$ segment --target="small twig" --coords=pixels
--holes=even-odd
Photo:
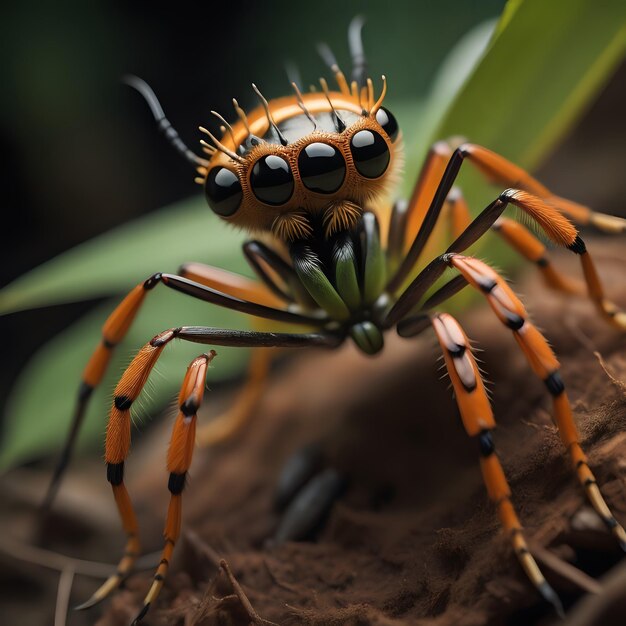
[[[271,568],[266,558],[264,557],[262,561],[270,577],[275,585],[293,593],[299,593],[299,591],[295,585],[291,585],[280,579]]]
[[[185,533],[185,538],[193,549],[202,557],[217,568],[219,568],[222,559],[217,552],[213,548],[200,538],[198,534],[191,530],[187,530]]]
[[[274,623],[259,616],[253,607],[239,583],[236,579],[226,561],[223,558],[220,562],[220,567],[225,573],[230,583],[242,606],[247,613],[252,623],[257,624],[269,624],[275,626],[279,626]]]
[[[548,550],[533,542],[529,542],[532,553],[538,560],[559,575],[571,582],[584,591],[595,594],[601,593],[602,587],[597,581],[589,576],[584,572],[567,562]]]
[[[108,578],[116,569],[115,565],[104,563],[73,558],[54,552],[19,542],[7,535],[0,534],[0,552],[18,560],[62,572],[70,568],[74,573],[97,578]],[[144,556],[138,559],[135,570],[152,569],[158,564],[161,552],[159,551]]]
[[[621,391],[623,395],[626,395],[626,383],[616,378],[609,370],[607,365],[602,356],[598,351],[594,351],[594,355],[598,361],[601,367],[614,386],[615,386]]]
[[[66,626],[67,615],[74,578],[75,570],[69,566],[62,570],[59,579],[56,605],[54,622],[54,626]]]
[[[573,320],[569,318],[565,320],[565,325],[573,336],[583,348],[587,349],[590,352],[594,352],[595,354],[596,347],[592,339],[585,334],[580,327],[578,323],[573,321]]]

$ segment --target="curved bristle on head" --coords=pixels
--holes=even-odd
[[[225,146],[209,131],[200,125],[199,130],[210,138],[213,144],[214,145],[209,144],[201,139],[201,144],[210,150],[211,148],[216,149],[220,151],[228,156],[235,161],[241,163],[245,163],[245,159],[238,155],[234,152]]]
[[[265,98],[256,85],[257,84],[252,83],[252,87],[255,93],[259,99],[263,107],[269,124],[273,129],[276,133],[282,146],[288,146],[288,141],[280,130],[278,126],[275,122],[271,113],[267,99]]]
[[[211,109],[211,114],[217,118],[221,123],[220,129],[225,136],[227,131],[230,136],[234,146],[236,147],[236,141],[234,133],[232,126],[228,123],[222,115],[215,111]]]
[[[378,99],[371,109],[369,113],[371,116],[375,116],[378,111],[381,107],[385,98],[387,90],[387,85],[386,76],[382,74],[382,90],[380,95]]]
[[[314,117],[313,117],[308,109],[307,109],[302,97],[302,95],[296,83],[297,82],[292,81],[291,84],[296,96],[297,101],[300,108],[312,124],[313,126],[313,131],[317,130],[317,124]]]

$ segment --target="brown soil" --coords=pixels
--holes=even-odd
[[[475,445],[464,433],[450,392],[437,369],[438,351],[431,336],[404,342],[390,332],[383,356],[367,360],[348,346],[334,353],[305,351],[279,364],[253,423],[237,441],[215,450],[197,450],[184,501],[185,533],[165,588],[145,625],[244,625],[269,621],[282,625],[447,626],[550,624],[558,621],[526,580],[503,534],[482,486]],[[491,388],[498,427],[494,438],[514,494],[513,499],[539,557],[545,555],[544,571],[564,602],[571,625],[624,623],[626,578],[623,572],[604,585],[589,609],[579,608],[576,601],[621,559],[618,547],[586,504],[550,418],[550,401],[542,383],[534,378],[511,336],[481,303],[461,318],[469,336],[477,342]],[[589,302],[549,293],[532,273],[515,289],[524,294],[535,321],[546,332],[562,362],[563,373],[587,453],[607,500],[621,523],[626,523],[626,338],[598,318]],[[272,508],[273,491],[283,462],[302,445],[322,439],[330,464],[350,475],[350,485],[315,542],[273,546],[267,542],[279,520]],[[128,472],[129,487],[137,502],[147,550],[158,549],[167,499],[166,474],[161,469],[169,425],[165,423],[143,441]],[[97,626],[128,626],[152,578],[149,572],[132,577],[106,608]],[[606,246],[602,239],[593,246],[609,292],[626,306],[626,253],[622,242]],[[209,394],[208,415],[228,405],[230,398]],[[225,558],[243,591],[236,590],[218,560]],[[558,263],[576,274],[576,259],[561,255]],[[567,570],[564,562],[573,563],[592,578]]]

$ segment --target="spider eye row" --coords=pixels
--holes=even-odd
[[[322,142],[314,142],[305,146],[300,152],[297,159],[298,172],[303,185],[312,192],[322,194],[333,194],[341,188],[346,177],[347,167],[343,154],[335,146]],[[259,201],[271,206],[279,206],[287,203],[293,194],[295,186],[294,176],[288,161],[280,155],[268,154],[259,158],[251,168],[249,181],[252,192]],[[383,176],[390,162],[390,152],[386,141],[378,132],[364,129],[356,132],[350,139],[350,150],[355,169],[363,178],[373,179]],[[205,191],[208,202],[213,211],[223,217],[231,216],[239,209],[243,196],[241,182],[237,174],[226,167],[216,166],[209,171],[205,186]],[[382,108],[376,113],[376,121],[393,142],[398,134],[398,125],[392,114]]]

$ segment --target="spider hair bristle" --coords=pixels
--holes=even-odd
[[[248,134],[252,134],[250,129],[245,111],[241,108],[237,100],[233,97],[232,102],[236,113],[244,125],[248,133]]]
[[[330,93],[327,82],[322,76],[319,80],[324,94],[330,106],[334,116],[335,121],[335,125],[338,132],[343,132],[346,127],[344,120],[340,117],[332,102],[330,97]]]
[[[295,81],[291,83],[294,92],[295,92],[298,105],[303,112],[312,124],[313,126],[313,131],[317,131],[317,124],[315,120],[307,108],[303,100],[302,95]]]
[[[246,160],[225,146],[209,131],[200,125],[199,130],[210,138],[213,143],[215,148],[228,156],[233,160],[240,163],[244,164]],[[205,146],[212,147],[201,139],[201,144]]]
[[[378,111],[381,107],[387,92],[387,85],[386,76],[382,74],[382,89],[381,94],[369,113],[371,116],[375,116]]]
[[[286,146],[288,145],[288,142],[274,120],[270,110],[268,101],[262,94],[256,85],[252,82],[252,87],[255,93],[259,99],[263,107],[269,124],[274,130],[278,136],[281,145]]]
[[[220,129],[224,135],[228,132],[235,148],[237,144],[232,126],[226,121],[224,117],[217,112],[211,109],[210,113],[216,117],[222,124]]]
[[[368,114],[373,109],[374,103],[374,90],[373,83],[372,79],[368,77],[367,80],[367,106]]]
[[[360,106],[360,92],[357,81],[356,80],[352,80],[350,84],[350,92],[352,96],[359,104]]]

